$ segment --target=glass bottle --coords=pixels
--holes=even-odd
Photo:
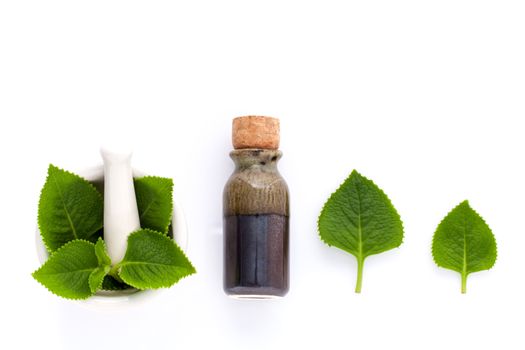
[[[277,163],[283,154],[278,150],[279,140],[279,120],[274,118],[253,116],[235,118],[233,122],[233,138],[234,150],[229,154],[235,164],[235,169],[225,186],[223,199],[224,227],[224,291],[230,296],[240,298],[263,298],[282,297],[287,293],[289,286],[289,196],[287,184],[278,171]]]

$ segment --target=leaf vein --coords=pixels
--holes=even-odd
[[[55,176],[52,174],[49,175],[52,177],[58,192],[61,201],[69,223],[73,234],[75,239],[79,238],[77,234],[76,229],[72,221],[70,214],[66,205],[62,191]]]

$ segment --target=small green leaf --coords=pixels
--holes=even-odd
[[[107,249],[105,243],[102,238],[98,238],[97,242],[95,245],[95,252],[98,260],[99,266],[111,266],[111,260],[107,252]]]
[[[438,266],[461,273],[462,287],[462,293],[466,293],[466,284],[467,278],[470,273],[491,269],[495,263],[497,256],[497,248],[495,238],[490,228],[485,222],[481,216],[470,207],[468,201],[464,201],[452,210],[441,222],[438,226],[433,237],[432,250],[432,254],[435,262]]]
[[[103,281],[110,270],[110,266],[104,266],[102,267],[97,267],[89,276],[89,284],[91,292],[95,293],[102,288]]]
[[[392,249],[401,245],[403,237],[403,226],[399,215],[384,192],[370,180],[364,177],[354,170],[337,191],[332,194],[324,206],[318,220],[318,228],[321,240],[330,246],[334,246],[356,256],[358,264],[358,273],[356,285],[356,293],[361,292],[363,264],[366,257]]]
[[[90,276],[99,266],[93,243],[82,240],[74,240],[64,245],[51,255],[47,261],[37,270],[33,273],[33,277],[53,293],[59,296],[70,299],[86,299],[94,293],[90,287]]]
[[[91,291],[94,293],[102,288],[103,282],[106,276],[109,272],[111,268],[111,260],[107,252],[105,242],[100,237],[95,245],[95,254],[96,254],[99,267],[93,271],[89,277],[89,283]]]
[[[87,181],[79,176],[50,165],[46,182],[41,193],[38,210],[38,224],[44,243],[49,251],[53,252],[68,242],[77,239],[83,239],[95,243],[98,237],[98,232],[103,225],[103,202],[102,195]]]
[[[195,269],[182,251],[175,242],[162,233],[146,229],[141,229],[131,234],[128,238],[128,245],[124,259],[117,265],[119,277],[126,283],[138,289],[153,289],[169,287],[177,282],[182,278],[195,273]]]
[[[142,228],[146,228],[167,234],[171,220],[173,211],[173,201],[172,197],[173,191],[173,183],[172,179],[153,176],[148,176],[134,179],[135,190],[141,225]]]

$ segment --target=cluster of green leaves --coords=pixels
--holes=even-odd
[[[195,273],[195,269],[183,252],[168,235],[169,226],[171,221],[173,183],[171,179],[149,176],[135,179],[134,183],[141,224],[141,229],[129,235],[126,253],[122,261],[112,266],[101,236],[103,225],[103,197],[92,184],[79,176],[50,165],[47,179],[41,193],[38,212],[38,223],[42,238],[50,254],[49,259],[33,274],[34,278],[56,295],[71,299],[86,299],[101,289],[110,290],[120,290],[132,287],[140,290],[170,287],[182,278]]]
[[[384,192],[370,180],[361,175],[354,170],[341,186],[330,197],[322,209],[318,221],[318,228],[321,240],[330,246],[334,246],[355,256],[357,260],[358,271],[355,293],[361,292],[364,261],[368,256],[386,251],[400,246],[403,239],[403,226],[399,215]],[[466,293],[466,281],[469,273],[489,269],[494,265],[496,258],[496,242],[491,230],[481,217],[465,201],[459,205],[446,216],[438,227],[433,238],[432,252],[435,262],[439,266],[459,272],[462,279],[462,292]]]

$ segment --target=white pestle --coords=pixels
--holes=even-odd
[[[130,233],[140,229],[140,225],[139,216],[135,194],[131,164],[132,150],[121,150],[111,149],[103,147],[101,153],[104,164],[104,237],[109,255],[113,264],[119,263],[124,257],[127,246],[127,239]]]

